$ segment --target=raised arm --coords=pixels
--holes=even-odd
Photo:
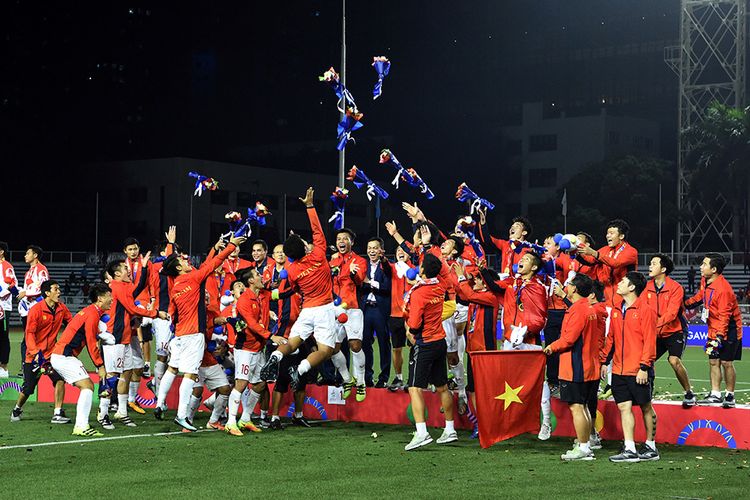
[[[317,249],[321,249],[325,254],[327,244],[321,223],[314,205],[314,189],[310,186],[306,192],[304,198],[299,198],[301,202],[305,205],[312,232],[312,238],[313,246]]]

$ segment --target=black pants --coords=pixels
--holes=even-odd
[[[378,307],[365,305],[363,307],[364,322],[363,333],[363,349],[365,353],[365,378],[368,383],[372,382],[374,378],[374,374],[373,365],[374,361],[373,344],[376,336],[379,345],[380,371],[378,382],[383,382],[387,384],[390,376],[391,366],[391,351],[390,332],[388,326],[388,317],[382,313]]]
[[[4,317],[0,321],[0,364],[7,364],[9,361],[10,352],[9,329],[9,317],[10,311],[4,311]]]
[[[549,345],[560,338],[561,328],[565,310],[548,310],[548,315],[547,322],[544,328],[545,345]],[[547,356],[546,368],[547,376],[547,380],[550,385],[559,385],[558,377],[559,369],[559,354],[556,353],[551,355]]]

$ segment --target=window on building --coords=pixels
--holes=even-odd
[[[229,205],[229,191],[218,189],[211,192],[211,203],[215,205]]]
[[[147,196],[148,192],[146,187],[132,187],[128,189],[128,201],[131,203],[147,203]]]
[[[529,138],[529,151],[532,152],[549,151],[553,151],[557,150],[557,134],[545,134],[543,135],[531,135]]]
[[[533,169],[529,170],[529,180],[528,184],[529,188],[534,188],[555,187],[557,182],[557,168],[543,168],[541,169]]]

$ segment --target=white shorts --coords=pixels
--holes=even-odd
[[[206,367],[200,367],[198,372],[199,378],[199,384],[206,387],[211,391],[213,391],[221,387],[230,385],[222,366],[217,364]]]
[[[205,348],[205,335],[202,333],[196,333],[174,337],[170,344],[171,355],[168,364],[171,367],[176,369],[184,374],[198,374]]]
[[[118,344],[113,345],[104,345],[102,352],[105,364],[105,369],[107,373],[116,373],[120,374],[133,368],[132,350],[130,345]]]
[[[456,324],[466,323],[468,320],[468,312],[469,306],[456,302],[456,311],[454,314],[454,320]]]
[[[336,333],[335,326],[336,322],[333,303],[312,307],[302,308],[296,321],[292,326],[289,337],[299,337],[304,341],[312,335],[318,343],[329,347],[334,348],[336,341]]]
[[[234,349],[235,379],[248,381],[252,385],[260,382],[260,371],[266,361],[264,352],[252,352],[244,350]]]
[[[152,330],[153,336],[156,346],[156,354],[159,356],[169,356],[169,344],[173,335],[170,329],[171,321],[158,318],[154,318],[152,325]]]
[[[144,366],[142,347],[137,335],[132,335],[131,340],[130,347],[132,359],[132,369],[142,369]]]
[[[67,356],[56,354],[51,354],[50,362],[53,368],[65,381],[67,383],[72,385],[81,380],[88,379],[89,376],[81,361],[77,358],[73,356]]]
[[[455,321],[455,318],[452,316],[442,322],[442,325],[445,332],[445,339],[447,346],[447,353],[453,353],[458,351],[458,338]]]
[[[502,349],[503,351],[520,350],[520,351],[527,350],[532,351],[537,350],[541,350],[543,349],[541,345],[536,345],[532,344],[522,343],[516,348],[514,349],[511,342],[504,339]]]
[[[334,305],[334,315],[337,319],[341,313],[346,313],[348,317],[347,323],[339,323],[335,318],[336,332],[336,342],[338,343],[342,342],[346,339],[353,340],[363,340],[363,311],[360,309],[344,309]]]

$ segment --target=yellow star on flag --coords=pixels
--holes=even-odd
[[[504,401],[504,411],[513,403],[519,403],[523,404],[523,401],[519,398],[518,393],[522,390],[524,386],[522,385],[516,388],[512,388],[506,381],[505,384],[505,392],[495,397],[495,399],[502,400]]]

